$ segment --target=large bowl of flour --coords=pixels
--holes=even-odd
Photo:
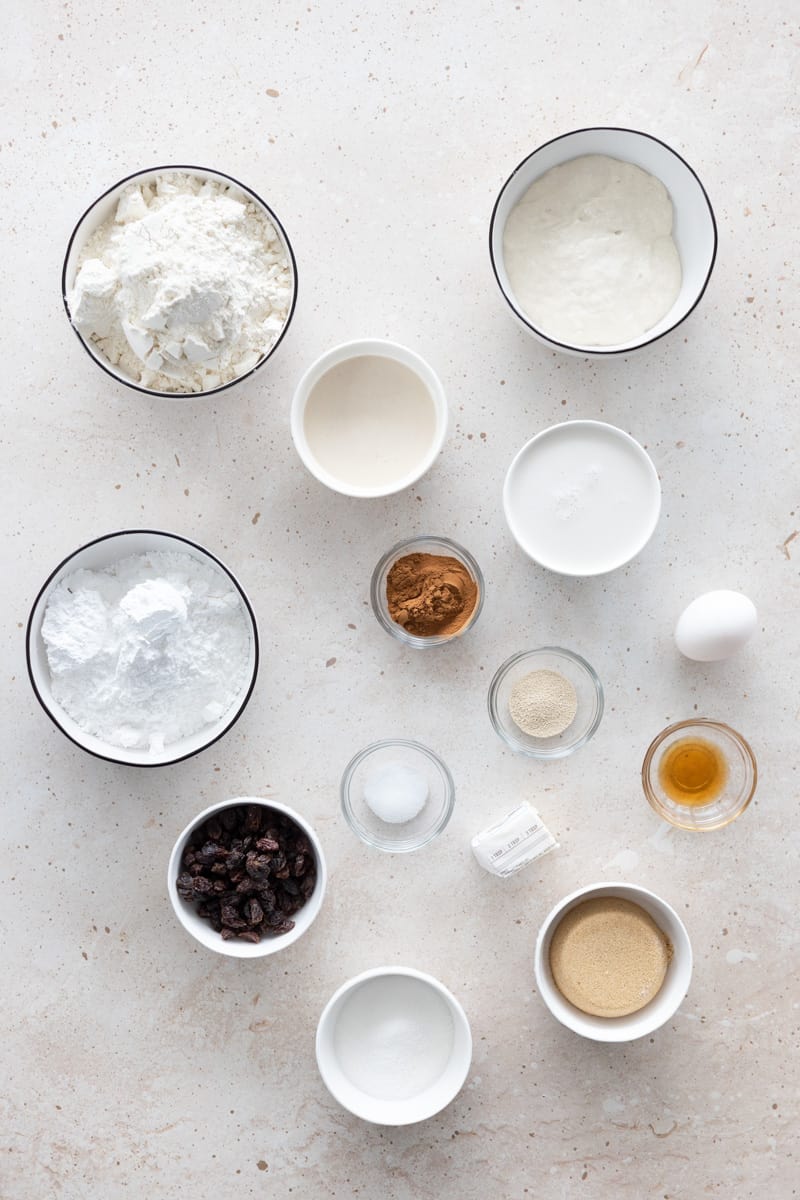
[[[286,232],[275,213],[253,190],[222,172],[195,166],[162,166],[133,173],[107,189],[82,215],[69,240],[62,273],[62,298],[72,327],[89,356],[115,380],[146,394],[176,400],[207,396],[231,387],[262,367],[283,339],[293,316],[297,293],[297,266]]]
[[[681,324],[699,303],[709,282],[717,250],[717,229],[712,206],[700,179],[680,154],[650,134],[624,128],[594,127],[570,132],[539,146],[514,169],[498,195],[490,223],[490,256],[497,283],[516,321],[528,332],[550,348],[575,355],[600,357],[626,354],[656,342]]]
[[[173,764],[206,749],[229,731],[245,710],[255,684],[260,657],[256,620],[245,591],[230,570],[208,550],[178,535],[162,531],[139,529],[108,534],[89,542],[64,559],[47,578],[34,601],[27,626],[26,649],[28,670],[34,693],[53,723],[74,743],[99,758],[126,765],[153,767]]]

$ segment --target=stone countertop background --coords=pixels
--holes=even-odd
[[[791,4],[673,0],[661,6],[595,0],[406,2],[109,4],[12,0],[3,35],[2,162],[4,579],[2,629],[4,1029],[0,1195],[9,1200],[167,1195],[460,1200],[787,1198],[798,1194],[797,999],[798,600],[797,205],[790,168],[796,159],[798,34]],[[207,753],[172,768],[144,772],[100,763],[70,745],[38,708],[25,674],[24,625],[37,588],[59,560],[94,535],[146,523],[205,543],[239,574],[258,612],[264,652],[258,686],[243,719]],[[300,301],[289,335],[266,369],[215,401],[170,405],[116,387],[81,350],[65,319],[58,288],[64,249],[75,219],[102,190],[131,170],[174,161],[218,167],[256,188],[284,221],[299,261]],[[650,130],[686,155],[709,190],[719,223],[720,255],[705,299],[682,329],[636,357],[601,363],[555,355],[521,333],[503,307],[488,264],[487,229],[494,197],[512,167],[539,143],[571,128],[606,122]],[[242,963],[204,953],[175,922],[164,891],[165,864],[177,833],[206,804],[243,793],[277,797],[302,809],[323,838],[333,878],[315,929],[284,955]],[[696,955],[692,988],[676,1017],[653,1037],[622,1047],[585,1043],[554,1022],[532,989],[532,947],[541,918],[564,893],[584,883],[619,877],[660,891],[685,917]],[[416,489],[385,501],[357,502],[330,494],[305,473],[291,446],[287,413],[294,384],[307,364],[331,344],[365,334],[401,340],[432,361],[448,392],[453,422],[441,460]],[[476,1051],[469,1081],[453,1105],[428,1123],[395,1131],[365,1125],[336,1106],[317,1075],[312,1039],[326,999],[348,976],[384,962],[430,970],[460,996],[472,1023]],[[545,425],[582,416],[618,423],[646,445],[663,479],[663,518],[648,549],[628,567],[602,579],[568,581],[536,568],[516,549],[501,517],[501,482],[515,450]],[[357,843],[337,811],[337,782],[347,759],[370,739],[414,735],[442,753],[457,781],[457,810],[442,839],[418,856],[384,857]],[[757,799],[739,822],[721,833],[692,837],[661,825],[642,798],[638,774],[646,745],[666,723],[700,713],[728,720],[752,741],[761,769]],[[593,743],[569,760],[540,765],[512,755],[491,730],[484,701],[492,671],[514,650],[555,641],[578,650],[595,666],[606,687],[607,714]],[[449,534],[473,550],[488,579],[485,612],[464,642],[427,654],[409,653],[380,631],[367,604],[371,567],[394,540],[423,531]],[[745,591],[758,605],[760,633],[736,659],[708,667],[681,660],[671,639],[676,615],[693,596],[720,585]],[[509,883],[482,874],[469,853],[469,837],[525,797],[537,805],[562,847]]]

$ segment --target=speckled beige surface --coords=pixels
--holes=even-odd
[[[797,41],[792,5],[676,0],[666,5],[599,3],[205,3],[98,5],[16,0],[5,20],[2,124],[4,585],[3,590],[3,1068],[0,1191],[5,1200],[186,1196],[505,1200],[792,1197],[797,1194],[797,957],[798,562],[796,179]],[[25,675],[23,626],[39,584],[63,556],[98,533],[147,523],[202,541],[238,572],[256,607],[265,651],[258,686],[244,718],[206,755],[149,773],[96,762],[68,743],[38,708]],[[58,296],[61,260],[74,219],[99,192],[129,171],[172,160],[230,171],[268,198],[288,229],[300,267],[300,300],[294,324],[271,365],[210,404],[161,404],[114,386],[79,348]],[[591,122],[629,124],[657,134],[685,153],[708,187],[719,220],[720,257],[706,298],[686,326],[637,358],[601,364],[555,356],[524,336],[501,305],[489,268],[486,232],[494,196],[510,169],[541,140]],[[235,962],[203,953],[174,921],[163,886],[167,859],[177,832],[203,806],[241,792],[276,796],[300,808],[320,831],[331,867],[330,895],[311,934],[271,962]],[[655,1036],[624,1048],[583,1042],[551,1020],[532,988],[532,947],[540,919],[571,888],[615,876],[652,887],[679,908],[697,956],[691,991],[675,1018]],[[334,342],[362,335],[392,336],[424,354],[441,374],[453,409],[442,459],[417,489],[382,503],[331,496],[302,470],[288,435],[289,398],[303,367]],[[664,517],[647,551],[619,574],[582,583],[554,578],[526,561],[506,533],[499,500],[504,470],[521,442],[556,419],[601,416],[646,443],[663,479]],[[466,1089],[438,1119],[396,1132],[364,1125],[335,1106],[316,1074],[312,1041],[320,1008],[345,978],[384,961],[430,970],[460,997],[472,1022],[476,1054]],[[395,860],[358,845],[337,812],[337,780],[349,756],[374,737],[416,735],[444,755],[457,781],[457,810],[444,836],[424,853]],[[762,773],[756,802],[733,828],[709,836],[684,835],[661,824],[644,803],[637,774],[646,745],[665,723],[697,712],[726,719],[752,740]],[[484,698],[493,669],[514,650],[554,641],[584,653],[606,684],[607,714],[594,742],[572,759],[538,766],[511,754],[490,729]],[[433,653],[407,653],[379,629],[367,605],[370,569],[391,542],[418,531],[449,534],[474,551],[487,576],[487,607],[464,643]],[[687,600],[720,585],[745,590],[759,606],[759,635],[737,659],[709,668],[680,659],[670,633]],[[536,802],[562,847],[510,883],[482,875],[469,854],[469,836],[524,797]]]

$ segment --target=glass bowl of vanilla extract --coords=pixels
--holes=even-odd
[[[758,773],[755,755],[744,737],[726,724],[706,718],[696,718],[670,725],[657,736],[648,748],[642,767],[642,783],[646,798],[657,814],[676,827],[694,832],[706,832],[722,828],[736,819],[747,808],[756,790]]]

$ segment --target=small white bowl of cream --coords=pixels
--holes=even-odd
[[[414,484],[432,465],[442,448],[447,428],[446,396],[437,375],[425,360],[404,346],[383,339],[364,339],[337,345],[312,364],[301,378],[294,395],[291,412],[291,433],[299,456],[311,474],[330,489],[351,497],[372,498],[394,494]]]
[[[569,132],[540,146],[517,166],[499,193],[490,223],[490,255],[497,282],[512,312],[523,328],[551,348],[578,355],[602,356],[624,354],[654,342],[680,324],[698,304],[711,276],[717,249],[716,223],[708,196],[695,172],[677,152],[652,135],[624,128],[596,127]]]
[[[316,1058],[323,1081],[336,1101],[357,1117],[376,1124],[400,1127],[430,1118],[449,1104],[462,1088],[471,1066],[472,1040],[468,1018],[455,996],[434,977],[407,967],[381,967],[366,971],[345,983],[331,998],[320,1017],[316,1038]]]
[[[582,577],[603,574],[625,565],[644,548],[656,528],[661,508],[661,489],[656,467],[642,446],[626,432],[607,423],[590,420],[576,420],[549,427],[528,441],[516,455],[507,473],[503,493],[503,506],[509,529],[522,550],[538,564],[559,574]]]

